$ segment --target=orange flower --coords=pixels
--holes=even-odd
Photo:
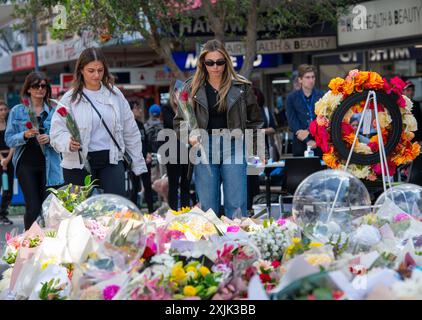
[[[362,113],[364,108],[364,105],[360,104],[356,104],[352,106],[351,109],[353,112],[353,113],[357,114],[358,113]]]
[[[354,91],[354,82],[352,81],[345,81],[343,85],[343,93],[346,95],[351,95]]]
[[[351,146],[352,145],[355,138],[355,134],[354,133],[350,133],[350,134],[344,136],[343,139],[343,140]]]
[[[343,93],[343,87],[345,80],[341,78],[338,77],[331,80],[328,86],[332,91],[333,94],[336,94]]]
[[[361,71],[355,76],[354,80],[355,84],[355,90],[358,92],[362,92],[364,83],[368,80],[369,76],[369,72],[365,71]]]
[[[416,158],[418,155],[419,157],[420,151],[420,147],[419,143],[416,142],[412,144],[412,155],[413,159],[412,160]]]
[[[340,164],[337,157],[335,156],[333,147],[331,147],[329,152],[323,154],[323,160],[327,165],[329,167],[334,169],[338,168]]]
[[[319,115],[318,115],[316,120],[317,120],[318,127],[319,126],[321,126],[328,127],[329,121],[325,116]]]
[[[384,85],[384,81],[380,75],[378,73],[374,72],[369,72],[369,77],[367,83],[365,84],[365,88],[370,89],[382,89]]]

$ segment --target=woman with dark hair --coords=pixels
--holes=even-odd
[[[51,97],[51,87],[48,78],[44,73],[36,72],[32,72],[26,78],[21,93],[23,103],[15,106],[11,110],[5,134],[5,139],[8,146],[16,149],[12,160],[18,180],[24,194],[26,210],[24,217],[24,224],[26,230],[30,228],[41,212],[42,203],[46,194],[46,187],[57,187],[63,184],[63,175],[60,166],[60,157],[50,145],[50,128],[51,120],[54,110],[50,105],[49,100]]]
[[[8,218],[8,209],[11,202],[13,196],[13,192],[14,170],[11,160],[14,152],[14,148],[9,148],[5,141],[5,132],[7,124],[7,120],[9,111],[8,107],[4,101],[0,100],[0,165],[2,170],[1,174],[3,178],[3,174],[6,173],[7,175],[7,181],[4,181],[5,184],[3,184],[3,179],[0,178],[0,184],[2,188],[2,195],[0,211],[0,224],[6,225],[10,225],[14,223]]]
[[[51,143],[57,151],[62,153],[63,158],[61,163],[66,184],[71,183],[82,186],[85,178],[90,172],[94,179],[98,179],[99,187],[106,193],[111,193],[125,196],[125,170],[123,158],[125,151],[132,159],[131,170],[137,176],[147,171],[142,153],[141,136],[128,102],[118,88],[114,86],[114,79],[110,72],[104,55],[99,48],[88,48],[83,51],[76,63],[72,88],[64,95],[60,101],[73,116],[80,132],[80,141],[76,141],[69,131],[66,125],[66,119],[57,112],[53,115],[51,135]]]
[[[198,195],[201,209],[205,211],[212,209],[216,214],[220,214],[220,188],[222,183],[224,195],[224,214],[231,219],[236,214],[247,215],[247,169],[244,148],[244,140],[243,133],[245,129],[259,129],[262,125],[261,113],[252,90],[251,82],[236,73],[229,55],[223,44],[217,40],[209,40],[204,46],[198,60],[198,64],[194,76],[186,81],[184,88],[189,94],[192,99],[194,112],[199,128],[208,132],[208,137],[202,141],[205,151],[206,161],[195,164],[194,169],[196,191]],[[180,130],[183,115],[179,107],[174,120],[175,129]],[[201,142],[193,135],[189,139],[189,143],[194,146]]]
[[[169,154],[169,162],[166,164],[169,188],[168,195],[168,204],[171,209],[177,211],[179,210],[179,187],[180,189],[180,206],[181,208],[190,206],[190,184],[188,178],[188,163],[182,165],[180,157],[181,152],[189,152],[181,145],[179,140],[175,139],[177,142],[177,150],[176,154]],[[174,130],[173,122],[177,109],[177,103],[175,102],[174,91],[174,81],[170,84],[169,103],[162,106],[162,115],[164,128]]]

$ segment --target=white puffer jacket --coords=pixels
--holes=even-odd
[[[113,87],[115,94],[111,92],[103,85],[100,90],[102,91],[101,97],[102,103],[112,105],[114,112],[114,118],[115,122],[113,127],[109,128],[123,152],[126,150],[132,158],[133,162],[132,166],[132,170],[137,176],[148,171],[142,153],[142,149],[141,134],[135,121],[134,116],[126,99],[118,88]],[[50,136],[51,144],[56,151],[62,153],[62,158],[61,167],[68,169],[73,169],[77,168],[82,169],[84,165],[80,163],[78,153],[70,151],[69,147],[71,135],[66,126],[66,119],[58,114],[56,110],[53,116],[51,125]],[[69,90],[60,101],[74,117],[79,129],[81,137],[82,153],[85,159],[86,158],[90,141],[92,125],[92,117],[98,115],[87,100],[82,96],[81,101],[70,102],[73,89]],[[117,164],[119,160],[123,160],[123,154],[119,152],[117,147],[113,142],[110,147],[110,164]],[[96,101],[92,101],[95,105]]]

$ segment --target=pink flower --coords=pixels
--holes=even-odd
[[[382,172],[381,165],[382,164],[378,163],[371,166],[371,167],[375,174],[380,175],[382,175]],[[389,172],[391,176],[394,175],[394,174],[396,170],[396,166],[393,162],[389,161],[388,162],[388,166]]]
[[[346,122],[342,122],[341,126],[343,135],[346,136],[350,134],[355,132],[354,128],[348,123]]]
[[[326,116],[318,115],[316,120],[318,125],[319,126],[328,127],[329,123],[329,120],[325,117]]]
[[[329,151],[330,150],[328,140],[329,142],[329,136],[325,126],[319,126],[316,120],[315,120],[309,125],[309,130],[311,134],[315,139],[317,146],[321,148],[321,150],[325,153]]]
[[[379,147],[377,142],[372,142],[368,143],[368,145],[372,151],[373,152],[378,152]]]
[[[357,69],[352,69],[354,70],[350,70],[347,77],[346,76],[346,80],[350,80],[349,81],[356,77],[359,73],[359,70]]]
[[[278,268],[281,264],[279,261],[275,260],[271,262],[271,264],[273,268]]]
[[[399,96],[397,100],[397,103],[400,108],[405,108],[406,106],[406,100],[402,97],[404,96],[400,95]]]
[[[227,228],[227,232],[231,232],[235,233],[239,231],[240,229],[240,227],[235,225],[231,225],[233,226],[228,226]]]
[[[112,300],[112,298],[116,295],[120,288],[120,286],[116,285],[111,285],[106,287],[105,287],[103,291],[103,296],[104,300]]]
[[[288,221],[285,219],[281,218],[277,220],[276,223],[281,226],[282,226]]]
[[[405,221],[410,219],[410,215],[409,215],[405,213],[402,213],[398,214],[393,217],[393,221],[396,222]]]
[[[399,95],[401,95],[406,85],[406,83],[400,78],[396,76],[390,80],[390,83],[392,87],[392,91]]]
[[[383,88],[386,93],[389,94],[391,93],[392,88],[387,79],[383,78],[384,84]]]

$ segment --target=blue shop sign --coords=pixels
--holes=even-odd
[[[176,52],[172,53],[173,58],[178,66],[182,71],[191,71],[196,69],[198,57],[194,51],[190,52]],[[255,68],[265,68],[276,67],[283,64],[283,56],[280,54],[259,54],[256,58],[254,65]],[[244,60],[244,56],[232,56],[233,64],[236,70],[240,69],[242,65]]]

